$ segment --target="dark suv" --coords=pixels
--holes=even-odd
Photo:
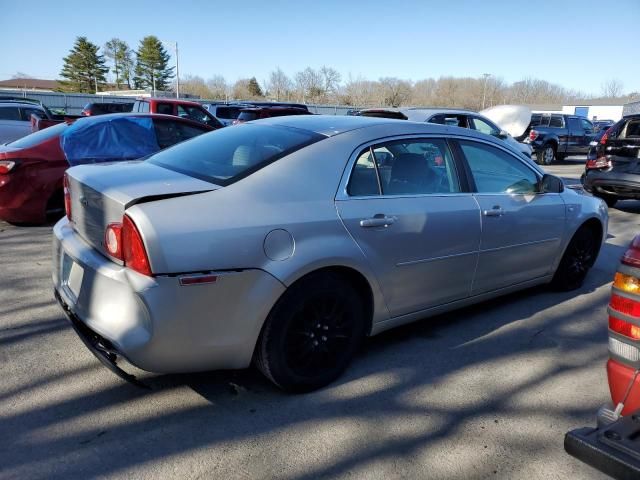
[[[613,206],[619,199],[640,199],[640,114],[628,115],[608,129],[597,144],[591,151],[585,166],[585,172],[581,179],[586,190],[605,200],[608,206]]]
[[[82,116],[91,116],[107,114],[114,113],[122,113],[131,112],[134,104],[133,102],[115,102],[105,103],[99,102],[101,103],[89,103],[85,105],[81,113]]]
[[[249,121],[272,117],[294,115],[312,115],[309,111],[305,109],[297,107],[267,106],[263,106],[261,107],[257,107],[245,108],[241,110],[239,116],[233,122],[234,125]]]

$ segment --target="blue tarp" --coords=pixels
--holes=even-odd
[[[66,129],[60,138],[61,147],[71,166],[79,164],[123,160],[140,158],[159,151],[159,148],[152,119],[141,117],[123,117],[119,116],[114,118],[105,117],[89,121],[79,120]]]

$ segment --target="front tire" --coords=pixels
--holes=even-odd
[[[354,287],[341,276],[330,273],[320,272],[308,275],[288,289],[270,312],[258,341],[256,356],[256,364],[260,371],[278,387],[290,392],[308,392],[329,384],[343,373],[361,344],[366,332],[365,308],[361,299]]]
[[[548,143],[543,146],[541,150],[536,153],[537,163],[541,165],[551,165],[555,160],[556,156],[556,152],[555,148],[553,144]]]
[[[574,235],[567,247],[552,280],[551,285],[555,290],[564,291],[570,291],[581,287],[589,270],[595,262],[599,251],[599,243],[593,230],[586,227],[581,227]]]

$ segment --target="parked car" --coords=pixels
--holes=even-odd
[[[94,103],[90,103],[86,104],[81,113],[82,116],[90,116],[107,114],[112,113],[124,113],[131,112],[134,104],[133,102],[111,102],[109,103],[98,102]]]
[[[231,125],[233,121],[237,118],[243,108],[247,108],[247,104],[204,104],[203,107],[225,126]]]
[[[640,199],[640,168],[637,164],[640,157],[640,114],[626,116],[613,126],[608,129],[597,144],[593,146],[585,165],[585,172],[581,179],[585,189],[606,201],[607,205],[614,206],[620,199]]]
[[[21,100],[9,100],[0,100],[0,144],[13,141],[32,133],[31,115],[33,114],[40,118],[44,118],[48,119],[51,116],[46,109],[38,103]]]
[[[187,119],[210,126],[214,129],[222,128],[224,125],[210,113],[199,103],[179,99],[161,98],[143,98],[135,101],[132,110],[135,113],[153,113],[176,116]]]
[[[422,122],[426,122],[472,129],[502,139],[517,149],[526,157],[530,159],[532,151],[529,145],[518,142],[506,131],[499,127],[489,119],[479,113],[468,110],[437,108],[400,108],[398,109],[369,109],[361,110],[358,115],[368,117],[385,118],[389,118]]]
[[[596,134],[600,132],[605,131],[616,123],[612,120],[595,120],[592,122],[594,129],[594,133],[597,133]]]
[[[399,325],[527,287],[550,282],[559,289],[578,289],[594,262],[607,232],[607,208],[601,200],[564,186],[560,179],[546,174],[504,142],[469,129],[365,117],[304,115],[265,119],[215,131],[152,156],[142,163],[101,166],[83,165],[67,170],[67,216],[54,227],[53,281],[58,300],[88,347],[124,378],[131,379],[116,363],[121,356],[140,368],[157,373],[246,368],[253,360],[269,379],[285,390],[304,391],[324,386],[342,374],[364,338]]]
[[[249,121],[273,117],[297,115],[311,115],[311,113],[307,110],[296,107],[266,106],[260,107],[249,107],[241,109],[240,113],[236,120],[233,121],[233,125],[240,124]]]
[[[640,235],[635,238],[622,258],[614,278],[608,311],[609,336],[608,341],[609,357],[606,368],[611,399],[611,403],[602,406],[596,414],[597,428],[577,428],[567,433],[564,445],[567,452],[584,462],[615,478],[622,479],[640,479],[640,377],[637,370],[640,365]]]
[[[118,161],[136,159],[153,153],[190,138],[212,130],[211,127],[187,120],[168,116],[144,114],[113,114],[79,119],[72,124],[60,123],[0,147],[0,219],[16,223],[43,223],[49,216],[63,214],[63,174],[67,167],[79,164]]]
[[[304,110],[309,112],[308,106],[302,103],[280,102],[273,102],[269,101],[267,102],[251,101],[246,102],[247,106],[264,107],[281,107],[296,108]]]
[[[535,152],[537,163],[548,166],[558,160],[563,160],[565,156],[574,155],[583,155],[588,153],[590,143],[594,138],[595,134],[593,124],[585,118],[573,115],[557,114],[533,114],[528,128],[523,135],[525,143],[529,143]]]

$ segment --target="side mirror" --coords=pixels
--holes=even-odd
[[[539,193],[562,193],[564,190],[564,184],[562,180],[558,177],[549,174],[545,174],[540,181],[539,188]]]
[[[492,133],[492,135],[503,140],[509,137],[509,133],[507,131],[503,130],[495,131],[495,129]]]

